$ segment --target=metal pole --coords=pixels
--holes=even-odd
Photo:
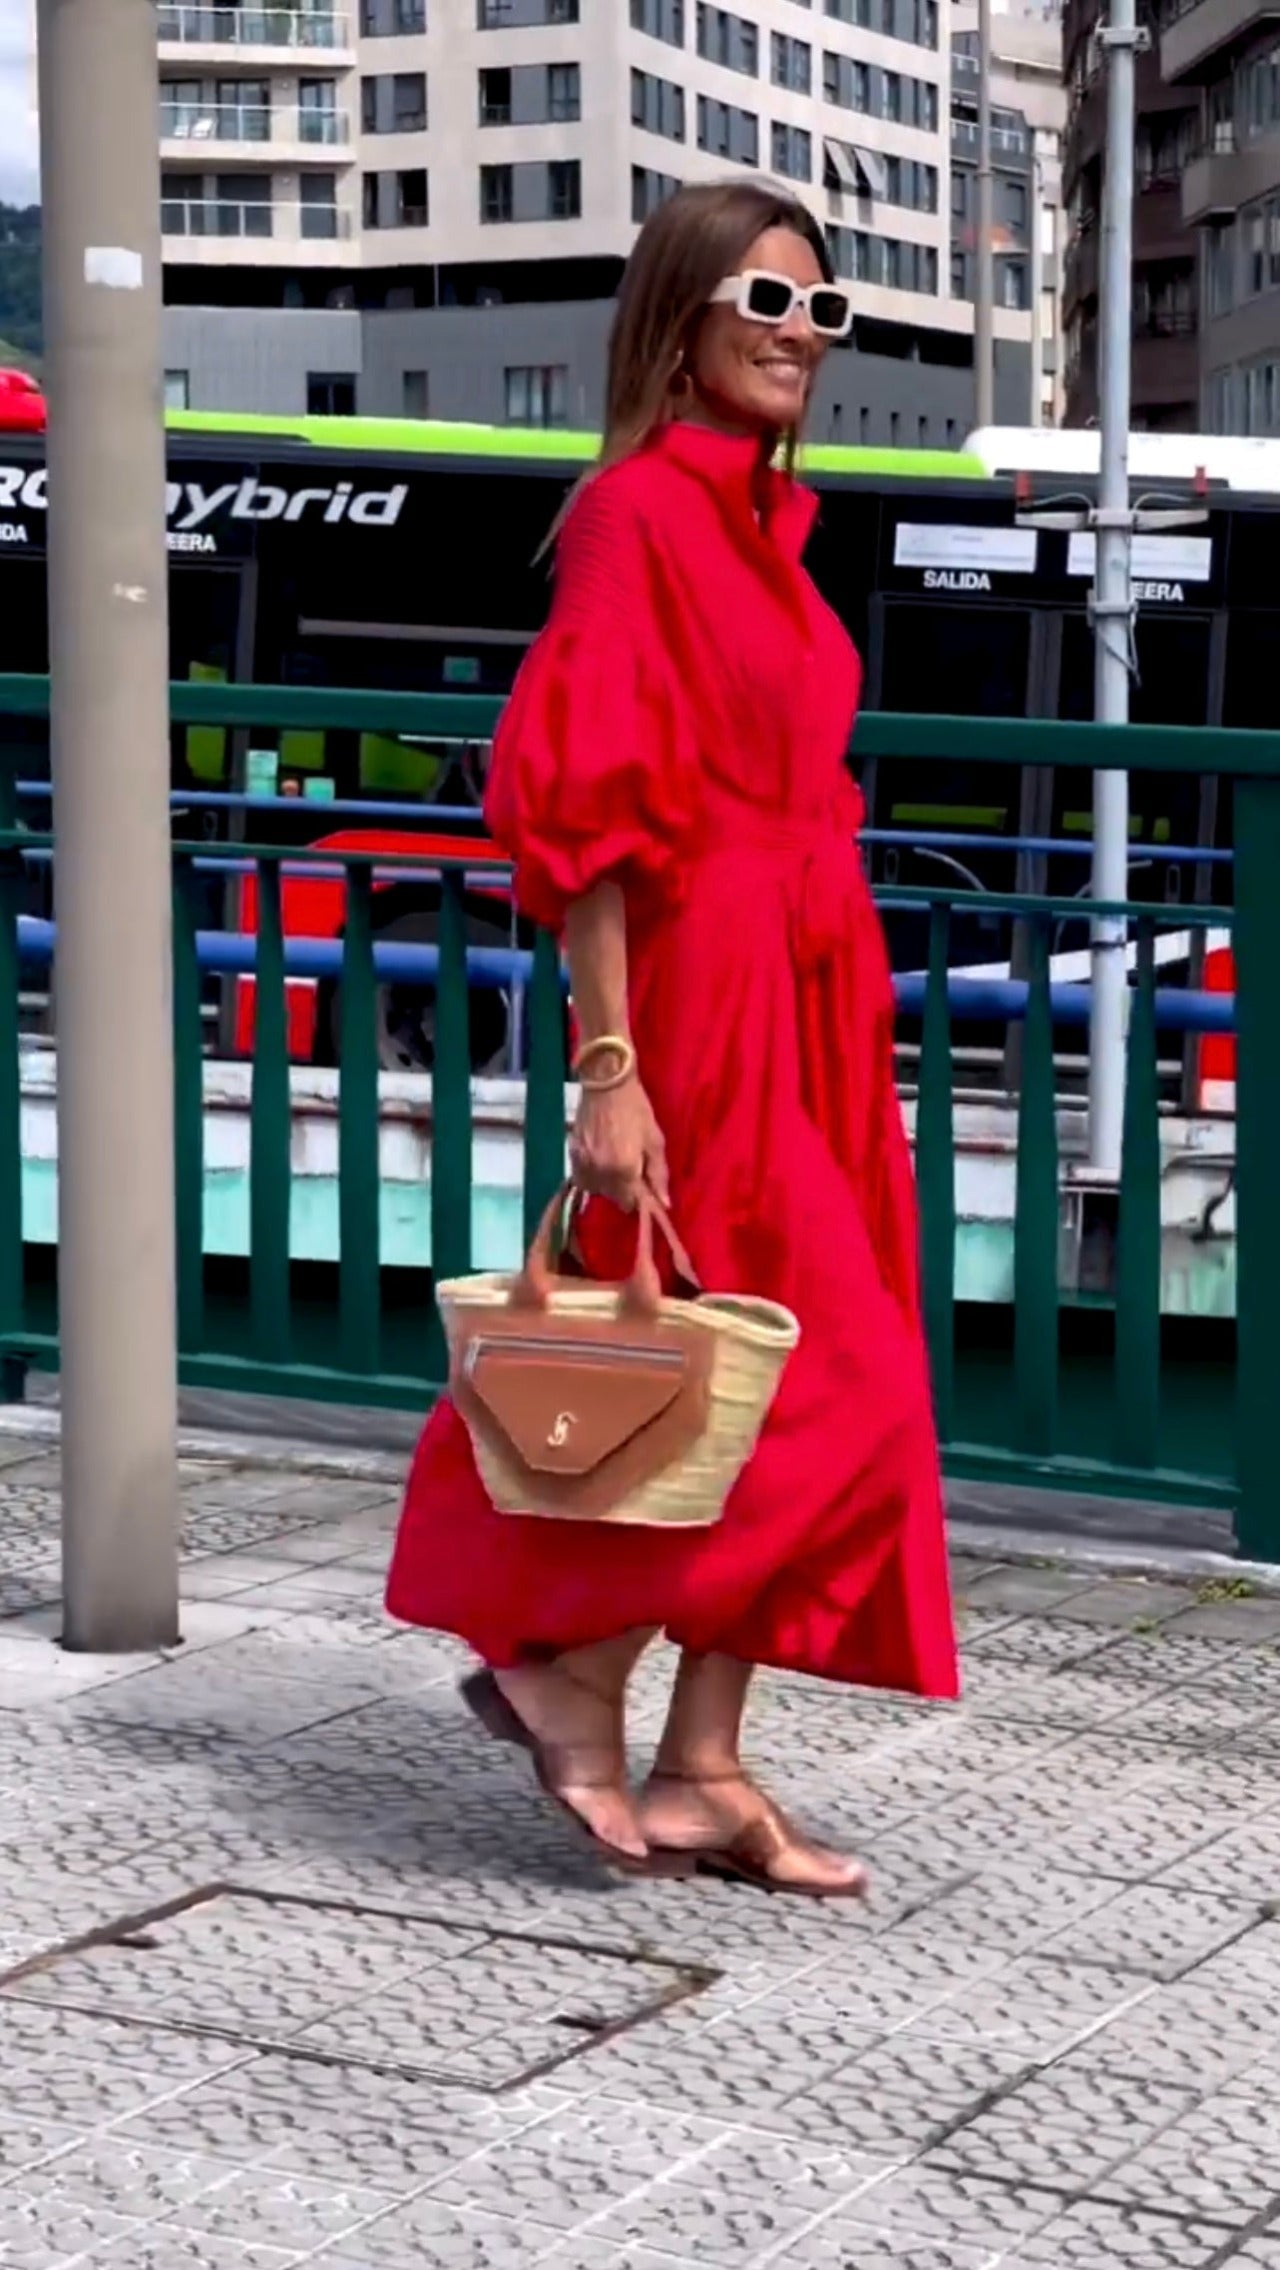
[[[1100,722],[1128,723],[1132,592],[1132,527],[1129,509],[1128,448],[1130,409],[1131,285],[1136,23],[1134,0],[1112,0],[1109,24],[1102,33],[1108,69],[1100,286],[1100,463],[1093,604],[1095,640],[1095,715]],[[1090,1165],[1107,1179],[1118,1178],[1121,1160],[1127,1008],[1126,925],[1122,918],[1101,918],[1092,928],[1092,1010],[1089,1076]],[[1121,771],[1095,774],[1092,892],[1095,899],[1117,901],[1127,897],[1129,806],[1128,777]]]
[[[167,590],[155,10],[150,0],[38,0],[48,430],[51,717],[58,965],[59,1274],[62,1397],[64,1641],[69,1648],[109,1652],[156,1648],[178,1638],[174,1188],[171,996]]]
[[[1043,363],[1044,359],[1043,308],[1042,206],[1044,171],[1038,144],[1038,130],[1032,128],[1032,157],[1030,190],[1031,224],[1029,260],[1031,324],[1031,362],[1029,422],[1033,429],[1043,424]]]
[[[975,410],[978,429],[994,425],[994,207],[991,132],[991,73],[992,57],[991,0],[978,0],[978,158],[976,176],[975,259]]]

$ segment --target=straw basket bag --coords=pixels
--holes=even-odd
[[[712,1526],[753,1449],[800,1329],[791,1311],[766,1299],[702,1293],[666,1214],[650,1199],[641,1204],[636,1269],[624,1288],[602,1287],[554,1274],[569,1192],[562,1191],[547,1211],[519,1276],[478,1276],[444,1282],[436,1289],[449,1344],[451,1394],[470,1434],[481,1478],[499,1512],[669,1528]],[[664,1297],[652,1249],[655,1229],[666,1241],[689,1298]]]

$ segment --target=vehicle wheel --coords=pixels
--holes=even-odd
[[[398,980],[376,987],[375,1002],[378,1068],[382,1071],[420,1073],[434,1069],[436,989],[433,985]],[[510,999],[504,988],[474,986],[469,993],[469,1051],[473,1075],[498,1074],[506,1067],[510,1032]],[[326,981],[321,987],[317,1022],[316,1061],[336,1064],[340,1061],[342,1000],[341,983]],[[427,909],[402,914],[375,930],[375,942],[434,945],[438,939],[438,916]],[[502,948],[510,944],[509,927],[467,914],[468,943]]]

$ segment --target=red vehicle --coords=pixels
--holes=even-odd
[[[47,424],[46,403],[37,381],[24,370],[0,367],[0,432],[45,432]]]

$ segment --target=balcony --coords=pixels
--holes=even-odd
[[[189,197],[162,196],[161,219],[164,258],[168,261],[206,265],[240,266],[353,265],[359,256],[351,210],[335,203],[279,200],[264,194],[261,198]]]
[[[350,122],[344,112],[282,104],[271,106],[218,102],[201,104],[162,101],[160,121],[161,159],[167,167],[195,163],[203,167],[215,161],[233,162],[237,167],[321,164],[327,167],[351,161]]]
[[[994,160],[1011,156],[1024,156],[1029,152],[1030,138],[1026,129],[1021,127],[1000,127],[992,125],[991,134],[991,147]],[[976,156],[979,140],[979,128],[976,120],[953,114],[951,121],[952,147],[967,157]]]
[[[191,0],[166,1],[157,11],[157,35],[161,62],[181,61],[187,67],[205,57],[223,72],[240,66],[257,69],[267,62],[282,66],[318,55],[328,60],[353,60],[350,20],[332,10],[190,4]]]
[[[1143,325],[1135,327],[1132,345],[1131,380],[1134,410],[1167,412],[1185,405],[1194,417],[1199,395],[1198,349],[1194,316],[1149,317]]]
[[[1195,154],[1183,174],[1181,208],[1184,223],[1202,225],[1233,217],[1243,205],[1280,188],[1280,134],[1275,133],[1240,142],[1230,125],[1216,128],[1211,146]]]
[[[1234,50],[1266,26],[1280,20],[1280,0],[1181,0],[1165,20],[1160,39],[1160,66],[1166,82],[1198,82],[1220,76],[1224,64]]]

